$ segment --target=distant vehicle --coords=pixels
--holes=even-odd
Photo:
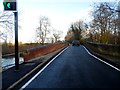
[[[80,41],[78,40],[73,40],[72,42],[72,46],[79,46],[80,45]]]

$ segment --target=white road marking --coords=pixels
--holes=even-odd
[[[92,54],[86,49],[87,48],[83,46],[84,48],[88,53],[88,54],[102,62],[115,69],[118,71],[120,71],[120,69],[119,69],[116,67],[106,62]]]
[[[48,65],[52,63],[55,59],[61,55],[68,47],[67,47],[63,50],[57,55],[47,64],[45,66],[33,77],[24,85],[19,89],[22,90],[28,86],[40,73],[47,67],[48,67]]]

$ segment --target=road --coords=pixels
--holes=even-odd
[[[64,52],[50,63],[47,67],[42,70],[21,88],[112,88],[116,87],[120,88],[120,71],[117,71],[117,70],[102,62],[88,54],[88,53],[83,46],[78,46],[80,47],[74,46],[69,46]]]

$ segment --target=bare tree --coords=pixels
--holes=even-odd
[[[38,42],[44,44],[45,42],[46,37],[49,32],[50,23],[48,18],[44,16],[41,16],[39,20],[39,26],[36,31],[37,39]]]
[[[53,35],[56,43],[61,37],[63,32],[61,31],[53,30]]]
[[[1,27],[0,34],[0,39],[6,42],[7,43],[7,39],[10,39],[8,41],[11,41],[13,37],[12,33],[13,35],[13,28],[14,24],[13,19],[13,13],[5,12],[2,13],[0,13],[0,29]]]
[[[113,35],[113,33],[116,34],[117,30],[116,26],[117,22],[116,24],[116,18],[115,5],[113,3],[103,2],[95,6],[95,8],[93,12],[93,16],[94,18],[91,24],[91,27],[94,28],[95,34],[94,33],[95,38],[97,34],[98,39],[97,37],[98,40],[97,41],[101,43],[105,43],[107,44],[111,42],[111,37],[113,37],[112,33]]]

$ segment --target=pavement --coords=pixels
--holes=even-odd
[[[36,58],[29,61],[30,62],[25,62],[19,65],[19,70],[17,71],[16,72],[15,67],[10,68],[2,72],[2,90],[4,90],[12,88],[17,88],[18,85],[23,82],[26,83],[24,82],[30,79],[28,78],[31,78],[36,73],[47,63],[56,55],[63,49],[60,49],[52,53],[39,57]]]

